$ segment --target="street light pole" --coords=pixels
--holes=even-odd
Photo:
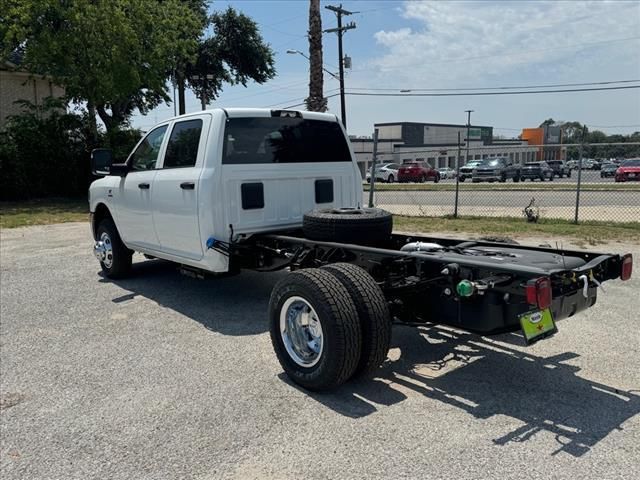
[[[295,50],[290,49],[285,52],[288,54],[298,54],[302,56],[306,59],[310,61],[310,57],[304,54],[303,52],[296,50]],[[332,77],[337,80],[339,80],[339,77],[335,75],[335,74],[324,67],[321,69]]]

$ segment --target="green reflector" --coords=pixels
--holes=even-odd
[[[458,283],[456,290],[459,296],[463,297],[467,297],[472,295],[474,291],[474,285],[471,281],[467,280],[463,280]]]

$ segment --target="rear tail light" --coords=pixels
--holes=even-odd
[[[627,254],[622,257],[622,263],[621,272],[620,276],[621,280],[630,280],[632,273],[633,259],[632,254]]]
[[[541,277],[529,281],[526,286],[526,295],[527,303],[537,306],[540,309],[545,309],[551,306],[552,296],[551,280],[547,277]]]

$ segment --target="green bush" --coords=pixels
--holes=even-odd
[[[9,117],[5,131],[0,133],[0,200],[15,200],[46,197],[74,197],[86,195],[89,183],[93,180],[91,175],[89,162],[91,148],[102,146],[114,149],[114,157],[116,161],[123,161],[130,150],[140,137],[139,130],[124,130],[99,134],[96,145],[89,141],[86,116],[66,111],[66,103],[60,99],[46,98],[41,105],[36,106],[28,102],[21,102],[25,113],[20,115]]]

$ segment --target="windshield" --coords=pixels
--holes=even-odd
[[[500,166],[502,163],[502,159],[488,159],[483,161],[482,161],[481,165],[484,166]]]
[[[351,162],[351,157],[348,144],[339,124],[335,122],[286,117],[245,117],[241,118],[229,118],[226,123],[223,164],[244,164],[289,163]]]
[[[631,159],[623,162],[621,166],[624,167],[640,167],[640,159]]]
[[[479,160],[469,161],[466,165],[462,166],[465,167],[474,167],[479,165],[483,162]]]
[[[542,164],[535,162],[528,162],[530,163],[525,163],[525,166],[538,167]]]

